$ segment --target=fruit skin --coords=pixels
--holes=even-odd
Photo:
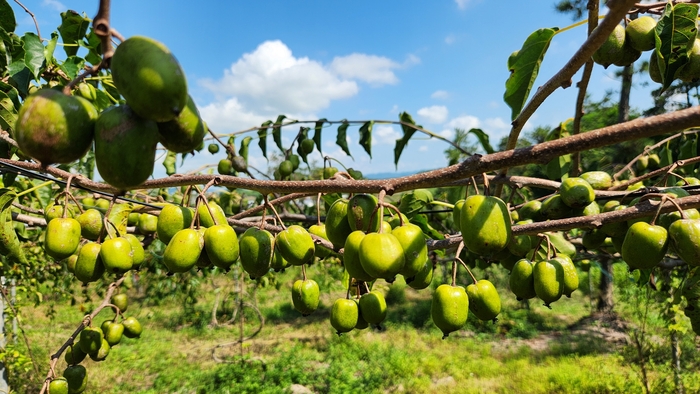
[[[669,227],[668,233],[674,249],[680,258],[690,266],[700,266],[700,220],[694,219],[680,219],[672,223]]]
[[[383,294],[377,291],[372,291],[362,295],[359,300],[359,307],[360,313],[365,321],[370,324],[378,325],[385,320],[387,312],[386,309],[386,302]]]
[[[95,353],[99,350],[102,344],[103,336],[101,329],[94,327],[86,327],[80,334],[79,345],[82,351],[88,354]]]
[[[700,39],[695,39],[691,52],[689,53],[688,62],[679,70],[678,74],[678,78],[685,82],[691,82],[700,78]]]
[[[415,276],[411,277],[406,277],[405,280],[408,285],[409,286],[414,289],[419,290],[427,288],[432,282],[434,270],[433,264],[431,260],[427,260],[424,265],[421,269]]]
[[[348,205],[348,199],[339,199],[333,202],[327,212],[325,221],[326,233],[330,242],[337,248],[341,248],[345,243],[347,236],[353,231],[347,219]]]
[[[87,353],[83,352],[79,345],[80,344],[75,343],[74,345],[67,347],[64,358],[68,365],[73,365],[81,363],[87,356]]]
[[[167,122],[158,123],[158,129],[160,143],[168,150],[177,153],[183,153],[193,151],[202,143],[206,130],[204,123],[196,106],[190,95],[188,95],[186,105],[180,114],[174,119]],[[213,144],[218,149],[218,145]]]
[[[443,332],[443,340],[452,332],[459,330],[466,323],[469,309],[469,299],[464,288],[460,286],[453,286],[446,284],[441,284],[435,291],[432,298],[431,309],[431,316],[435,325]]]
[[[562,181],[559,191],[563,202],[570,207],[575,208],[584,208],[592,202],[594,201],[595,197],[594,191],[590,184],[582,178],[576,177],[570,177]]]
[[[84,366],[80,365],[73,365],[68,367],[64,370],[63,375],[66,379],[68,383],[69,389],[69,394],[77,394],[82,393],[86,389],[88,380],[86,370]]]
[[[309,227],[308,232],[312,234],[322,238],[328,241],[328,238],[326,232],[325,224],[321,223],[323,224],[317,225],[313,225]],[[331,250],[319,244],[316,244],[314,253],[316,257],[322,259],[328,256],[331,252]]]
[[[314,139],[306,138],[299,143],[303,152],[307,155],[314,151],[315,144],[313,140]]]
[[[622,259],[629,265],[630,270],[639,269],[650,269],[658,265],[666,253],[668,246],[668,235],[667,231],[664,227],[643,222],[638,222],[630,226],[624,239],[621,250]]]
[[[211,227],[217,224],[224,225],[228,223],[226,216],[222,208],[214,201],[210,201],[208,204],[209,208],[204,204],[200,204],[197,210],[198,216],[199,214],[200,224],[204,227]]]
[[[559,261],[553,259],[536,262],[533,271],[535,293],[548,307],[552,303],[560,299],[563,294],[564,286],[564,270]]]
[[[126,311],[128,307],[129,303],[128,300],[128,296],[124,293],[119,293],[112,296],[110,302],[119,308],[119,309],[122,313]]]
[[[251,279],[255,279],[264,275],[269,271],[274,251],[274,238],[271,233],[265,230],[261,230],[257,228],[248,228],[242,235],[239,240],[241,264],[244,270],[250,275]]]
[[[428,258],[428,251],[425,237],[420,227],[411,223],[405,223],[404,226],[397,227],[390,233],[398,239],[404,254],[404,265],[400,272],[405,278],[415,276],[424,266]]]
[[[462,234],[465,245],[471,252],[485,256],[491,256],[503,250],[507,245],[511,238],[511,222],[509,212],[504,202],[498,197],[478,195],[472,195],[467,198],[461,212],[460,222]]]
[[[89,150],[93,138],[95,121],[97,113],[92,104],[80,97],[64,95],[61,91],[50,89],[42,89],[28,96],[20,108],[14,131],[14,137],[21,151],[45,165],[56,163],[69,163],[82,157]]]
[[[218,267],[227,270],[237,261],[240,254],[238,241],[238,237],[232,227],[227,224],[221,224],[207,228],[204,233],[204,245],[207,255],[213,264]]]
[[[168,204],[163,207],[158,218],[157,230],[158,238],[167,245],[174,235],[179,231],[190,226],[193,218],[193,212],[188,208],[172,204]]]
[[[589,171],[589,172],[582,173],[580,177],[589,183],[594,190],[606,190],[612,186],[612,178],[607,172],[601,171]]]
[[[329,179],[338,172],[338,168],[330,166],[324,168],[322,174],[322,179]]]
[[[117,188],[126,189],[142,184],[153,173],[158,135],[158,128],[155,122],[140,117],[127,105],[107,107],[100,115],[95,125],[95,161],[99,172],[104,181]]]
[[[460,217],[461,219],[461,210],[464,204],[465,200],[466,199],[461,199],[454,203],[452,215],[453,217],[453,221],[457,229],[461,230]]]
[[[482,279],[473,284],[467,286],[466,290],[469,300],[469,310],[478,318],[483,321],[494,320],[501,310],[501,303],[499,295],[495,287],[490,281]]]
[[[654,31],[657,23],[655,19],[649,16],[642,16],[630,22],[625,29],[626,37],[626,41],[635,49],[639,51],[647,51],[655,48],[655,38]]]
[[[202,235],[198,230],[190,229],[183,229],[176,233],[166,247],[163,256],[163,262],[171,273],[181,273],[186,272],[195,266],[204,247],[204,240]]]
[[[286,229],[278,233],[274,243],[284,258],[292,265],[300,266],[312,262],[314,257],[315,249],[315,245],[313,240],[307,230],[298,225],[291,225]]]
[[[366,194],[356,194],[348,200],[348,204],[347,219],[351,229],[354,231],[359,230],[365,231],[366,233],[378,231],[381,224],[381,221],[379,217],[379,211],[376,209],[378,204],[377,198],[372,195]]]
[[[136,236],[132,234],[124,234],[123,237],[130,243],[132,250],[132,269],[138,269],[145,259],[145,252],[140,240]]]
[[[365,236],[365,232],[358,230],[351,233],[346,239],[344,247],[343,262],[345,269],[350,277],[362,281],[369,282],[377,278],[369,274],[362,266],[360,259],[360,245]]]
[[[518,300],[529,299],[533,298],[537,296],[534,286],[534,277],[533,272],[535,263],[527,259],[520,259],[514,265],[509,278],[509,283],[511,291],[515,294]]]
[[[103,338],[101,344],[101,345],[97,352],[91,353],[88,354],[90,358],[94,361],[101,361],[105,360],[109,353],[111,349],[110,345],[109,344],[106,339]]]
[[[124,331],[123,335],[129,338],[135,338],[140,337],[142,331],[142,327],[139,321],[135,317],[131,316],[132,317],[128,317],[121,322],[124,327]]]
[[[232,161],[228,159],[223,159],[218,162],[217,168],[217,172],[222,175],[230,175],[233,173],[232,168]]]
[[[211,154],[215,154],[219,152],[219,145],[215,143],[212,143],[208,145],[208,150]],[[190,99],[189,97],[188,100]]]
[[[85,210],[82,214],[78,215],[76,219],[79,223],[81,227],[81,233],[82,237],[93,241],[97,239],[102,231],[104,227],[103,216],[101,212],[93,208]]]
[[[623,54],[623,48],[625,40],[625,28],[621,25],[617,25],[611,34],[593,55],[594,62],[602,65],[606,68],[612,64],[621,61]]]
[[[77,250],[80,240],[81,229],[80,224],[77,220],[70,218],[57,218],[50,221],[47,226],[45,236],[45,249],[47,254],[57,260],[61,260],[70,256]]]
[[[110,347],[112,347],[120,343],[124,331],[124,327],[122,323],[118,323],[109,321],[107,325],[106,323],[106,327],[102,328],[104,338]]]
[[[101,278],[105,269],[102,260],[100,256],[101,244],[90,242],[82,246],[78,255],[74,270],[74,273],[77,279],[84,283],[94,282]]]
[[[542,207],[542,202],[535,200],[531,200],[521,206],[518,212],[521,221],[524,220],[530,219],[534,221],[538,221],[542,219],[542,215],[541,211]]]
[[[359,251],[359,256],[360,262],[364,270],[371,276],[377,278],[382,278],[390,282],[403,269],[405,262],[404,252],[400,242],[393,234],[377,233],[369,233],[361,240]]]
[[[279,251],[279,249],[275,247],[274,249],[273,256],[270,267],[272,269],[276,272],[280,272],[290,266],[289,262],[285,259]]]
[[[337,299],[332,306],[330,317],[330,321],[332,326],[337,332],[339,334],[351,331],[356,325],[358,321],[359,311],[358,303],[356,301],[348,299]]]
[[[59,377],[52,380],[49,385],[48,392],[50,394],[69,394],[69,388],[68,381],[63,377]]]
[[[182,112],[187,103],[187,82],[183,71],[178,62],[165,45],[150,38],[139,36],[133,36],[121,43],[116,49],[111,61],[111,67],[114,84],[121,94],[140,116],[159,122],[166,122],[172,120]]]
[[[285,160],[280,163],[278,170],[282,179],[289,177],[293,172],[294,171],[294,167],[292,162],[288,160]]]
[[[556,257],[552,258],[557,260],[561,265],[564,271],[563,294],[570,298],[573,292],[578,289],[579,284],[579,280],[577,271],[575,266],[570,258],[567,255],[561,254]]]
[[[139,233],[146,235],[154,234],[157,230],[157,226],[158,218],[157,216],[145,213],[138,214],[138,220],[137,225]]]
[[[304,316],[307,316],[314,312],[317,308],[319,303],[319,286],[314,280],[308,279],[306,280],[298,280],[294,282],[292,289],[292,300],[294,308]]]
[[[117,274],[121,274],[131,269],[133,265],[133,253],[131,243],[126,238],[120,237],[116,237],[104,241],[100,250],[100,255],[106,271]]]

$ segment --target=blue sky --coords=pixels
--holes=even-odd
[[[491,2],[486,0],[394,1],[209,1],[118,0],[112,2],[112,24],[123,36],[146,35],[165,43],[177,57],[187,74],[190,92],[208,124],[218,133],[230,133],[257,125],[282,113],[294,119],[397,120],[400,111],[407,111],[426,128],[449,138],[455,127],[479,127],[488,132],[494,145],[509,132],[510,110],[502,99],[508,74],[506,61],[510,52],[519,49],[530,32],[543,27],[564,27],[573,23],[569,16],[555,13],[552,0]],[[402,135],[399,126],[376,125],[372,160],[359,146],[356,126],[347,130],[354,161],[334,145],[336,126],[324,131],[324,152],[367,174],[394,171],[393,158],[394,140]],[[44,37],[60,24],[59,12],[70,8],[93,18],[99,1],[53,0],[27,0],[23,2],[37,17]],[[446,165],[443,151],[448,145],[438,140],[416,139],[417,133],[399,161],[399,172],[432,169]],[[560,69],[586,37],[586,27],[582,26],[556,35],[544,60],[535,88]],[[553,94],[530,121],[526,130],[539,125],[555,125],[573,115],[577,90],[573,87]],[[606,90],[620,89],[612,67],[606,70],[596,65],[590,88],[593,99],[600,99]],[[652,105],[649,88],[639,84],[649,79],[638,77],[632,95],[632,107],[646,108]],[[187,158],[185,171],[222,158],[204,151],[195,158]],[[19,24],[17,32],[34,31],[32,20],[12,1]],[[251,144],[251,164],[265,168],[265,161],[255,144]],[[289,142],[299,128],[293,127],[283,134]],[[156,176],[164,174],[158,165]]]

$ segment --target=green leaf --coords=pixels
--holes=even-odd
[[[257,133],[259,138],[258,144],[260,148],[262,151],[263,156],[267,159],[267,132],[268,128],[272,123],[272,121],[268,120],[261,124],[261,128],[259,129]]]
[[[21,106],[21,103],[19,99],[19,94],[18,92],[13,86],[0,81],[0,91],[1,91],[7,94],[11,99],[14,105],[16,110],[19,110]]]
[[[23,60],[22,60],[11,63],[8,67],[8,71],[10,75],[9,81],[11,85],[15,87],[18,91],[22,97],[26,97],[29,93],[28,92],[29,85],[32,79],[32,75],[29,69],[25,65]]]
[[[241,141],[241,145],[239,149],[239,155],[243,157],[247,163],[248,159],[249,145],[252,139],[252,137],[251,136],[247,136]]]
[[[328,120],[324,118],[317,121],[314,128],[315,130],[314,134],[313,139],[318,150],[321,155],[323,156],[322,151],[322,144],[321,135],[324,123]]]
[[[1,28],[8,32],[13,32],[17,26],[14,13],[12,8],[9,4],[7,0],[0,0],[0,28]]]
[[[119,204],[114,204],[107,218],[115,225],[113,226],[107,226],[106,229],[111,238],[116,236],[126,234],[127,228],[128,216],[133,209],[133,203],[121,203]],[[115,226],[118,233],[118,235],[115,231]]]
[[[25,53],[24,60],[26,65],[37,81],[40,79],[40,75],[42,71],[42,66],[45,60],[44,47],[40,39],[35,33],[27,32],[22,39],[24,46]]]
[[[101,40],[94,32],[92,28],[91,28],[86,40],[79,41],[78,44],[88,49],[89,53],[85,57],[86,61],[93,65],[96,65],[100,63],[102,59]]]
[[[695,4],[678,4],[674,6],[671,2],[667,3],[663,13],[656,26],[655,31],[656,46],[655,50],[662,79],[662,91],[668,88],[676,77],[677,72],[687,63],[697,35],[697,31],[696,20],[698,16],[698,6]]]
[[[308,132],[311,129],[308,127],[302,127],[299,132],[299,136],[297,142],[297,153],[308,166],[308,162],[307,155],[303,149],[301,147],[301,141],[307,138]]]
[[[100,112],[105,109],[114,104],[109,95],[102,90],[97,88],[96,93],[96,99],[93,103],[98,111],[99,112]]]
[[[433,200],[432,193],[426,189],[417,189],[410,192],[404,193],[401,197],[398,209],[410,219],[419,212],[429,205]]]
[[[489,137],[483,130],[476,128],[471,128],[467,133],[467,134],[471,133],[475,135],[479,141],[482,146],[484,150],[487,154],[491,154],[495,152],[495,149],[491,146]]]
[[[341,124],[338,128],[338,131],[336,139],[336,143],[348,156],[352,157],[347,142],[347,128],[349,127],[349,123],[344,119]]]
[[[18,117],[18,112],[11,98],[5,93],[0,91],[0,129],[4,130],[8,132],[12,135],[14,126]]]
[[[550,180],[557,180],[562,178],[562,176],[568,173],[572,165],[571,154],[566,154],[553,159],[546,165],[546,174]]]
[[[277,119],[274,124],[272,133],[273,135],[273,139],[277,147],[283,152],[285,151],[284,147],[282,146],[281,135],[281,127],[282,121],[287,117],[284,115],[279,115]]]
[[[396,140],[394,151],[394,162],[396,167],[398,167],[398,162],[403,150],[412,136],[416,131],[415,124],[414,120],[412,119],[411,115],[406,112],[402,112],[399,114],[399,118],[402,123],[401,126],[403,133],[402,138]]]
[[[433,239],[444,239],[444,235],[439,232],[430,225],[427,216],[424,214],[418,214],[411,218],[410,222],[420,227],[424,234],[429,237]]]
[[[165,167],[166,173],[169,177],[170,176],[176,173],[176,153],[171,151],[168,151],[166,157],[163,162],[163,166]]]
[[[670,146],[670,142],[672,141],[668,141],[660,150],[658,154],[659,156],[659,166],[661,167],[665,167],[673,163],[674,162],[673,158],[673,154],[671,149]]]
[[[84,67],[85,61],[81,57],[73,56],[66,59],[59,67],[70,79],[74,79],[80,72]]]
[[[47,65],[55,63],[54,55],[55,49],[57,45],[59,35],[55,32],[52,32],[51,37],[44,49],[44,56],[46,60]]]
[[[365,149],[371,159],[372,131],[374,121],[369,121],[362,125],[359,130],[360,138],[359,144]]]
[[[58,29],[64,44],[68,44],[63,47],[67,56],[75,56],[79,50],[78,42],[82,40],[85,36],[91,21],[88,17],[83,16],[72,10],[68,10],[60,14],[61,16],[62,22]]]
[[[538,74],[540,65],[552,39],[558,28],[550,28],[538,29],[529,36],[524,43],[510,69],[511,74],[506,82],[506,90],[504,96],[504,100],[508,104],[512,111],[512,121],[518,116],[524,105],[529,95],[531,89]]]

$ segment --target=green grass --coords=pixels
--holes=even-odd
[[[126,314],[136,316],[145,327],[141,339],[126,339],[112,350],[105,362],[84,361],[89,375],[88,393],[287,393],[295,383],[318,393],[385,393],[389,392],[444,393],[642,393],[638,367],[628,359],[630,352],[593,335],[569,332],[568,327],[590,313],[590,301],[582,291],[555,303],[551,311],[535,301],[525,304],[516,301],[506,288],[507,276],[498,267],[476,272],[479,277],[489,277],[499,289],[504,304],[498,323],[478,321],[471,316],[466,327],[443,340],[430,319],[430,289],[417,292],[399,280],[392,285],[377,282],[376,287],[385,293],[390,312],[382,330],[369,329],[336,336],[328,322],[330,305],[336,298],[345,296],[337,267],[323,267],[318,264],[307,270],[310,278],[318,278],[323,293],[319,310],[307,318],[292,309],[289,295],[292,282],[300,274],[295,268],[281,274],[266,287],[257,289],[258,302],[266,320],[264,329],[241,349],[238,345],[218,348],[215,355],[228,362],[219,364],[212,357],[212,349],[217,345],[237,341],[239,325],[210,328],[211,312],[216,293],[210,279],[203,280],[196,293],[197,303],[187,302],[182,294],[176,293],[162,302],[153,302],[136,288],[128,290],[132,304]],[[31,373],[17,373],[13,377],[17,392],[36,392],[48,367],[48,355],[56,350],[77,326],[85,312],[99,300],[96,296],[72,306],[64,299],[48,300],[38,307],[22,306],[22,325],[28,335],[42,375],[30,380]],[[668,365],[657,363],[649,366],[653,392],[672,392],[674,382]],[[695,352],[691,343],[685,349],[687,372],[682,376],[688,392],[697,391],[700,383]],[[217,277],[215,284],[222,296],[234,287],[230,274],[224,279]],[[106,310],[96,319],[98,324],[112,314]],[[56,370],[60,373],[66,366],[62,358]],[[247,281],[247,290],[252,292],[252,282]],[[248,323],[246,334],[255,329]],[[655,326],[657,336],[665,335]],[[47,317],[48,310],[53,310],[53,317]],[[442,275],[436,271],[436,283]],[[222,309],[222,319],[229,313]]]

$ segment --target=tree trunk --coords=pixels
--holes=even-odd
[[[629,103],[632,84],[632,79],[634,71],[634,66],[630,65],[623,68],[621,74],[622,80],[619,104],[618,107],[618,117],[617,122],[621,123],[625,122],[629,120],[629,109],[630,105]]]
[[[597,311],[607,313],[611,312],[614,306],[613,297],[613,289],[612,282],[613,284],[612,271],[612,262],[610,258],[605,258],[600,262],[601,266],[601,278],[599,288],[600,291],[598,296]]]

